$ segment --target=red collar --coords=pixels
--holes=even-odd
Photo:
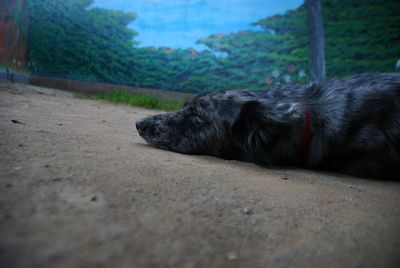
[[[305,155],[307,152],[309,148],[311,140],[311,121],[310,116],[311,118],[310,112],[307,105],[304,100],[304,98],[302,95],[302,101],[304,109],[305,117],[305,125],[304,129],[300,142],[298,149],[298,151],[301,155]]]

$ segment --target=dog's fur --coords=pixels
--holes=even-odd
[[[161,114],[136,122],[139,134],[152,146],[187,154],[207,154],[229,159],[235,159],[274,166],[294,165],[311,168],[332,170],[356,176],[395,180],[400,179],[400,74],[378,74],[374,75],[360,75],[341,80],[332,80],[306,85],[286,84],[264,92],[240,90],[218,91],[206,94],[201,94],[188,101],[180,111]]]

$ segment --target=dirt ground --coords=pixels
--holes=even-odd
[[[347,267],[351,268],[372,267],[400,267],[400,182],[369,180],[319,172],[290,169],[267,169],[252,164],[201,156],[191,156],[155,149],[146,145],[135,130],[134,121],[145,116],[155,114],[155,111],[76,98],[69,93],[27,86],[0,84],[0,267]]]

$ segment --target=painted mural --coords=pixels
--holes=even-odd
[[[27,45],[28,23],[28,15],[27,0],[2,0],[0,3],[0,64],[8,68],[16,70],[24,70],[27,62]]]
[[[79,80],[131,85],[133,86],[185,92],[201,92],[229,88],[264,89],[278,84],[292,82],[305,83],[309,81],[310,65],[309,37],[303,0],[274,1],[270,0],[162,0],[39,0],[21,1],[3,0],[1,6],[1,31],[0,46],[2,58],[1,64],[15,64],[24,66],[26,45],[23,33],[29,18],[28,47],[29,63],[26,70],[34,74]],[[321,0],[326,42],[325,48],[327,77],[342,77],[357,73],[390,72],[395,70],[395,65],[400,56],[400,13],[398,9],[398,0]]]

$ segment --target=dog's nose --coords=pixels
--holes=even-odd
[[[144,121],[146,120],[138,120],[140,121],[136,121],[135,124],[137,129],[139,133],[141,133],[145,130],[146,126],[145,122]]]

